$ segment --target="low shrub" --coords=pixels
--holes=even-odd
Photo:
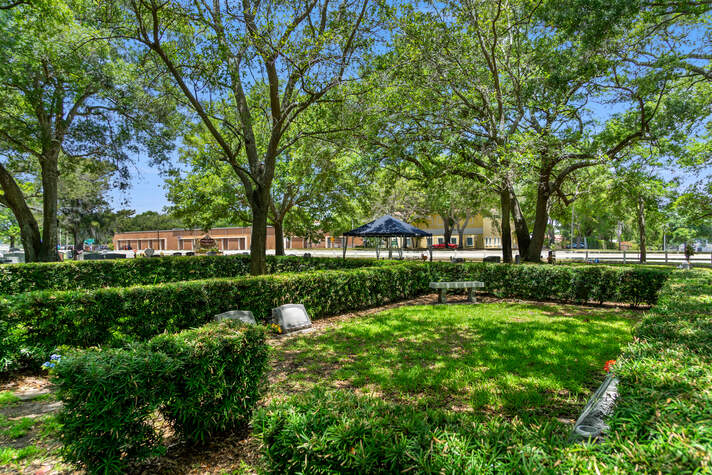
[[[92,289],[104,287],[143,285],[182,281],[243,276],[249,274],[250,257],[242,255],[220,256],[173,256],[169,257],[87,261],[70,261],[58,263],[34,263],[7,265],[0,266],[0,295],[10,295],[39,290],[59,290]],[[344,269],[373,266],[380,262],[373,259],[304,258],[293,256],[267,256],[267,273],[301,272],[317,270]]]
[[[191,441],[204,441],[218,433],[244,428],[258,400],[265,378],[268,359],[264,327],[245,326],[233,320],[174,335],[161,335],[148,342],[115,349],[94,349],[66,354],[52,372],[63,407],[59,415],[63,458],[85,468],[91,473],[125,473],[131,464],[165,452],[161,434],[155,426],[154,418],[158,410],[177,433]]]
[[[12,356],[0,355],[0,360],[7,360],[6,368],[24,361],[42,360],[59,345],[82,347],[101,345],[119,346],[133,340],[146,340],[164,331],[174,332],[208,323],[215,314],[234,309],[251,310],[259,321],[268,322],[272,308],[288,303],[303,303],[313,319],[381,305],[392,301],[415,297],[430,291],[428,285],[431,280],[480,280],[485,282],[487,292],[497,296],[538,300],[591,301],[607,301],[637,303],[655,301],[655,292],[667,275],[666,271],[631,268],[466,264],[409,262],[369,268],[270,275],[232,279],[213,279],[121,288],[117,287],[90,290],[33,292],[0,298],[0,312],[9,324],[5,330],[0,325],[0,349],[15,345]]]
[[[54,380],[64,407],[57,418],[61,424],[60,435],[63,457],[68,461],[87,468],[91,472],[120,473],[126,470],[128,461],[139,460],[162,454],[166,448],[160,443],[160,436],[150,422],[151,416],[160,406],[162,402],[158,395],[167,392],[169,383],[179,366],[179,362],[161,353],[150,352],[141,346],[128,349],[89,350],[83,353],[67,356],[54,370]]]
[[[183,438],[192,442],[204,442],[216,434],[245,428],[261,394],[266,373],[269,349],[265,343],[265,330],[261,327],[250,326],[244,327],[234,321],[229,321],[226,325],[211,324],[174,335],[164,334],[153,338],[147,343],[148,350],[163,353],[180,362],[180,376],[171,380],[170,397],[165,397],[161,412],[164,417]],[[240,332],[234,331],[240,325]]]
[[[257,412],[253,422],[253,431],[261,441],[267,470],[271,473],[539,473],[551,471],[551,458],[541,445],[550,450],[565,445],[566,437],[560,423],[526,423],[520,420],[511,421],[495,416],[486,421],[473,420],[465,415],[433,410],[420,410],[411,406],[385,402],[379,399],[358,396],[342,391],[325,392],[318,389],[272,405]]]
[[[487,292],[501,298],[516,298],[538,300],[559,300],[579,303],[588,302],[611,302],[630,303],[634,305],[647,304],[655,304],[657,297],[657,293],[670,273],[669,269],[637,267],[628,267],[551,265],[499,265],[470,263],[462,264],[434,263],[433,272],[438,280],[477,280],[485,282]]]
[[[584,451],[574,454],[572,458],[586,461],[589,467],[594,463],[603,470],[607,467],[616,467],[623,472],[674,473],[700,473],[712,470],[712,398],[712,271],[700,269],[691,271],[674,271],[660,292],[658,304],[647,313],[636,330],[636,339],[624,350],[613,369],[620,380],[618,404],[609,422],[610,431],[603,443],[586,446]]]
[[[340,271],[327,271],[272,275],[235,279],[216,279],[131,287],[57,292],[45,291],[22,294],[0,300],[0,310],[12,325],[16,357],[20,351],[41,361],[58,346],[89,347],[99,345],[119,346],[134,340],[146,340],[162,332],[174,332],[199,326],[211,321],[214,315],[232,309],[252,310],[258,320],[265,322],[271,317],[271,309],[286,303],[303,303],[313,319],[421,295],[426,290],[430,278],[427,264],[402,264],[398,265]]]

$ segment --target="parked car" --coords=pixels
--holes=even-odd
[[[433,244],[432,247],[434,249],[444,249],[446,248],[451,249],[455,249],[457,248],[457,244],[449,243],[451,244],[439,243],[437,244]]]

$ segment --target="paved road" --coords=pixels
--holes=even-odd
[[[637,252],[627,252],[592,250],[559,250],[555,252],[556,261],[581,261],[597,259],[601,262],[620,262],[635,263],[640,258]],[[454,257],[468,260],[481,260],[487,256],[501,256],[501,250],[437,250],[432,252],[434,260],[449,260]],[[286,249],[286,255],[296,255],[301,256],[308,252],[315,257],[342,257],[342,249],[335,249]],[[376,258],[376,250],[347,249],[347,257],[354,258]],[[647,254],[648,263],[662,263],[666,262],[665,252],[655,251]],[[708,253],[697,253],[690,259],[694,263],[712,263],[712,256]],[[667,263],[682,263],[685,259],[684,254],[680,252],[667,252]],[[403,252],[403,257],[407,259],[420,259],[423,254],[427,255],[427,251],[416,251],[408,250]],[[249,254],[249,251],[226,251],[225,254]],[[115,251],[123,253],[130,257],[134,257],[135,251]],[[381,249],[380,258],[388,257],[388,252]],[[549,251],[542,251],[542,260],[546,260]],[[398,257],[398,250],[393,250],[393,257]],[[179,251],[162,251],[167,254],[172,254]],[[273,255],[275,251],[267,251],[268,254]],[[515,249],[514,254],[518,254]]]

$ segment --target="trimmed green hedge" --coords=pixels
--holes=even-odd
[[[91,289],[105,287],[144,285],[182,281],[243,276],[249,274],[250,257],[243,255],[228,255],[224,256],[180,256],[90,261],[70,261],[58,263],[33,263],[4,265],[0,266],[0,295],[10,295],[39,290],[62,290]],[[388,262],[371,259],[307,258],[292,256],[267,256],[267,272],[271,274],[276,273],[357,268],[377,265]]]
[[[478,280],[486,283],[485,291],[502,298],[514,298],[538,300],[557,300],[581,303],[588,302],[607,302],[630,303],[634,305],[653,304],[657,301],[657,294],[669,274],[669,269],[634,267],[628,267],[549,265],[505,265],[469,263],[463,264],[434,263],[433,268],[438,280]]]
[[[571,453],[571,465],[585,466],[592,470],[595,464],[602,471],[610,471],[605,467],[615,467],[622,472],[669,473],[706,473],[712,469],[712,272],[703,268],[690,271],[674,270],[660,293],[658,304],[644,317],[636,331],[636,340],[623,352],[613,369],[620,380],[618,405],[608,422],[610,429],[608,437],[600,444],[586,445],[582,451]]]
[[[379,305],[392,301],[414,297],[426,291],[430,276],[427,264],[402,264],[398,265],[339,271],[326,271],[272,275],[234,279],[215,279],[122,288],[118,287],[60,292],[50,291],[33,292],[0,299],[0,310],[10,324],[9,332],[0,336],[0,349],[16,347],[9,358],[17,366],[44,358],[59,345],[86,347],[104,344],[118,346],[133,340],[145,340],[165,331],[173,332],[202,325],[212,320],[214,315],[232,309],[251,310],[259,321],[266,322],[271,316],[271,309],[286,303],[303,303],[313,319]]]
[[[161,335],[148,342],[120,349],[90,350],[72,353],[62,358],[51,372],[64,406],[59,414],[63,458],[93,473],[125,473],[131,464],[165,452],[161,435],[151,423],[157,410],[180,437],[191,442],[202,442],[218,434],[245,428],[263,390],[268,363],[265,327],[243,325],[232,320],[173,335]]]
[[[33,292],[0,298],[0,313],[7,323],[0,324],[0,349],[8,352],[0,356],[4,368],[24,365],[42,358],[59,345],[86,347],[105,344],[117,346],[133,340],[146,340],[164,331],[173,332],[201,325],[211,320],[213,315],[232,309],[252,310],[258,320],[265,322],[270,318],[272,308],[287,303],[303,303],[313,319],[380,305],[430,292],[428,285],[431,280],[483,280],[486,286],[485,290],[497,296],[539,300],[594,301],[612,301],[634,303],[653,302],[657,291],[667,275],[665,271],[634,268],[499,265],[495,264],[431,264],[417,261],[384,266],[346,270],[270,275],[232,279],[213,279],[121,288],[115,287],[90,290]]]

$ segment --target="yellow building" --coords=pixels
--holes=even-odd
[[[486,249],[496,249],[502,246],[500,229],[496,219],[485,217],[479,214],[472,217],[466,222],[462,220],[452,228],[451,243],[459,246],[460,235],[458,230],[463,229],[463,248]],[[433,234],[431,244],[445,244],[444,227],[444,223],[440,216],[434,215],[413,224],[420,228]],[[511,242],[516,246],[516,240],[514,235]]]

